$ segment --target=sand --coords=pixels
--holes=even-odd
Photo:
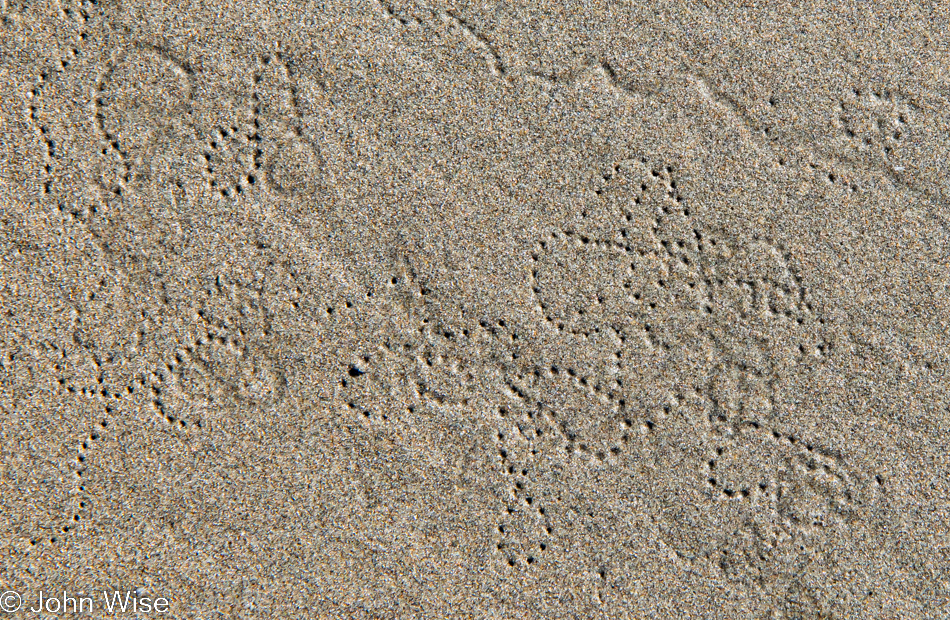
[[[7,2],[0,23],[0,448],[0,594],[7,617],[344,618],[579,618],[950,619],[950,134],[950,19],[939,3],[874,2],[744,3],[453,3],[371,0],[349,3]],[[131,592],[139,609],[109,610],[102,592]],[[89,597],[93,607],[65,616],[62,597]]]

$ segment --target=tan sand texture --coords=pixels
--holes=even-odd
[[[103,608],[101,591],[132,591],[139,600],[167,597],[171,611],[140,618],[949,619],[950,606],[950,12],[943,2],[498,2],[388,0],[185,3],[3,0],[0,47],[0,592],[16,592],[24,605],[6,618],[33,618],[38,596],[95,594],[94,612],[67,617],[132,618]]]

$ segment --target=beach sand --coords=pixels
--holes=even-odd
[[[92,617],[129,617],[106,608],[101,592],[132,592],[139,601],[167,599],[170,612],[139,617],[214,618],[579,618],[950,619],[950,134],[950,14],[938,3],[860,2],[757,3],[675,2],[458,3],[376,0],[338,3],[6,2],[0,23],[0,590],[17,593],[22,619],[43,597],[93,596]]]

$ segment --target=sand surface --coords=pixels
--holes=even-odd
[[[94,617],[133,617],[104,610],[100,591],[134,591],[140,600],[168,598],[170,611],[141,618],[467,618],[950,619],[950,16],[942,2],[455,2],[399,0],[180,3],[3,0],[0,22],[0,590],[19,593],[24,607],[8,617],[33,618],[38,596],[96,594]]]

